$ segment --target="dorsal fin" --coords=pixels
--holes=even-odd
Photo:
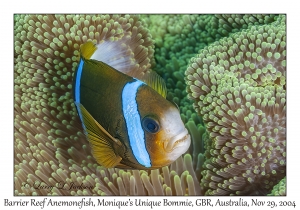
[[[97,49],[97,47],[90,41],[87,42],[82,45],[81,44],[80,50],[81,56],[85,59],[90,59],[91,57]]]
[[[166,98],[167,92],[167,90],[165,82],[162,77],[157,74],[157,73],[153,71],[149,71],[147,72],[146,72],[142,79],[143,83],[144,82],[153,89],[165,98]],[[89,60],[96,51],[97,50],[97,46],[95,45],[90,41],[89,41],[82,45],[81,45],[80,49],[81,57],[83,57],[86,61]],[[111,68],[113,68],[113,67],[103,62],[102,63]],[[102,62],[99,60],[95,60],[96,64],[98,62]]]
[[[157,74],[156,72],[152,71],[145,73],[142,80],[143,81],[149,86],[152,88],[161,95],[165,98],[166,98],[167,92],[167,90],[165,82],[162,77]]]

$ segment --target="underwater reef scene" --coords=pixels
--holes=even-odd
[[[141,15],[27,15],[14,15],[14,195],[286,195],[286,15],[221,14]],[[120,44],[123,50],[120,56],[129,57],[130,63],[125,64],[139,76],[153,69],[165,80],[167,89],[167,99],[176,103],[179,107],[182,119],[191,136],[191,145],[187,152],[170,165],[154,170],[127,170],[100,166],[93,157],[74,104],[72,89],[73,76],[79,61],[79,47],[88,41],[99,43],[107,40]]]

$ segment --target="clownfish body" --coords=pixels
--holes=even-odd
[[[100,61],[90,59],[93,54],[97,49],[91,42],[87,42],[82,46],[80,51],[81,55],[80,61],[74,77],[73,89],[75,104],[85,133],[90,143],[93,155],[98,163],[108,168],[113,167],[135,169],[153,169],[162,167],[170,164],[174,161],[188,149],[190,145],[190,137],[180,117],[178,108],[172,103],[165,99],[165,88],[160,84],[164,81],[152,71],[148,76],[145,82],[127,75]]]

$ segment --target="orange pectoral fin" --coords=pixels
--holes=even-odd
[[[120,144],[118,140],[114,138],[96,121],[84,107],[82,104],[77,103],[76,105],[80,111],[82,115],[82,122],[92,150],[92,153],[97,162],[103,166],[109,168],[114,167],[119,164],[122,159],[119,155],[116,154],[113,148],[113,143]]]

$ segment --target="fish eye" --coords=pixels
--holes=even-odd
[[[142,123],[143,126],[145,130],[151,133],[155,133],[158,132],[159,128],[159,123],[154,119],[148,116],[147,116],[143,118]]]

